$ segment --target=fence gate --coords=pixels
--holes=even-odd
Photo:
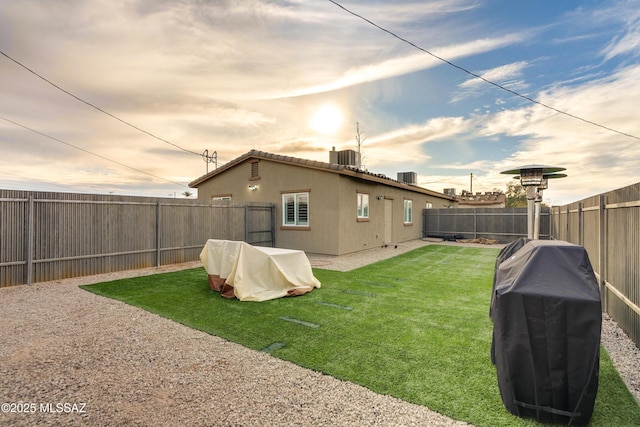
[[[268,205],[249,205],[245,206],[245,241],[250,244],[260,246],[266,246],[275,247],[275,205],[270,204]]]

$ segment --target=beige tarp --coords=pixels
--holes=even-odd
[[[209,283],[212,289],[221,292],[224,297],[231,298],[235,297],[242,301],[263,301],[287,296],[300,295],[309,292],[314,288],[319,288],[321,284],[314,276],[308,259],[303,251],[264,247],[252,246],[244,242],[209,239],[200,255],[203,265],[209,276]]]

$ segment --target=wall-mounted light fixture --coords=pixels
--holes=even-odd
[[[248,186],[248,189],[251,191],[256,191],[258,189],[258,185],[254,184],[252,184]]]
[[[376,199],[378,200],[382,200],[383,198],[383,196],[381,195],[376,195]]]

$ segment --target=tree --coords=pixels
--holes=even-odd
[[[187,198],[193,195],[193,193],[189,191],[184,191],[182,194],[183,196]]]
[[[505,207],[527,207],[526,188],[519,183],[510,182],[507,183],[506,198]]]

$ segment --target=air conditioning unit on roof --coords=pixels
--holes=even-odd
[[[417,183],[417,173],[415,172],[399,172],[397,175],[397,180],[404,183],[412,185],[416,185]]]
[[[359,153],[353,150],[349,149],[340,151],[336,151],[334,146],[331,152],[330,150],[330,163],[335,164],[349,166],[358,166],[360,162],[359,161]]]

